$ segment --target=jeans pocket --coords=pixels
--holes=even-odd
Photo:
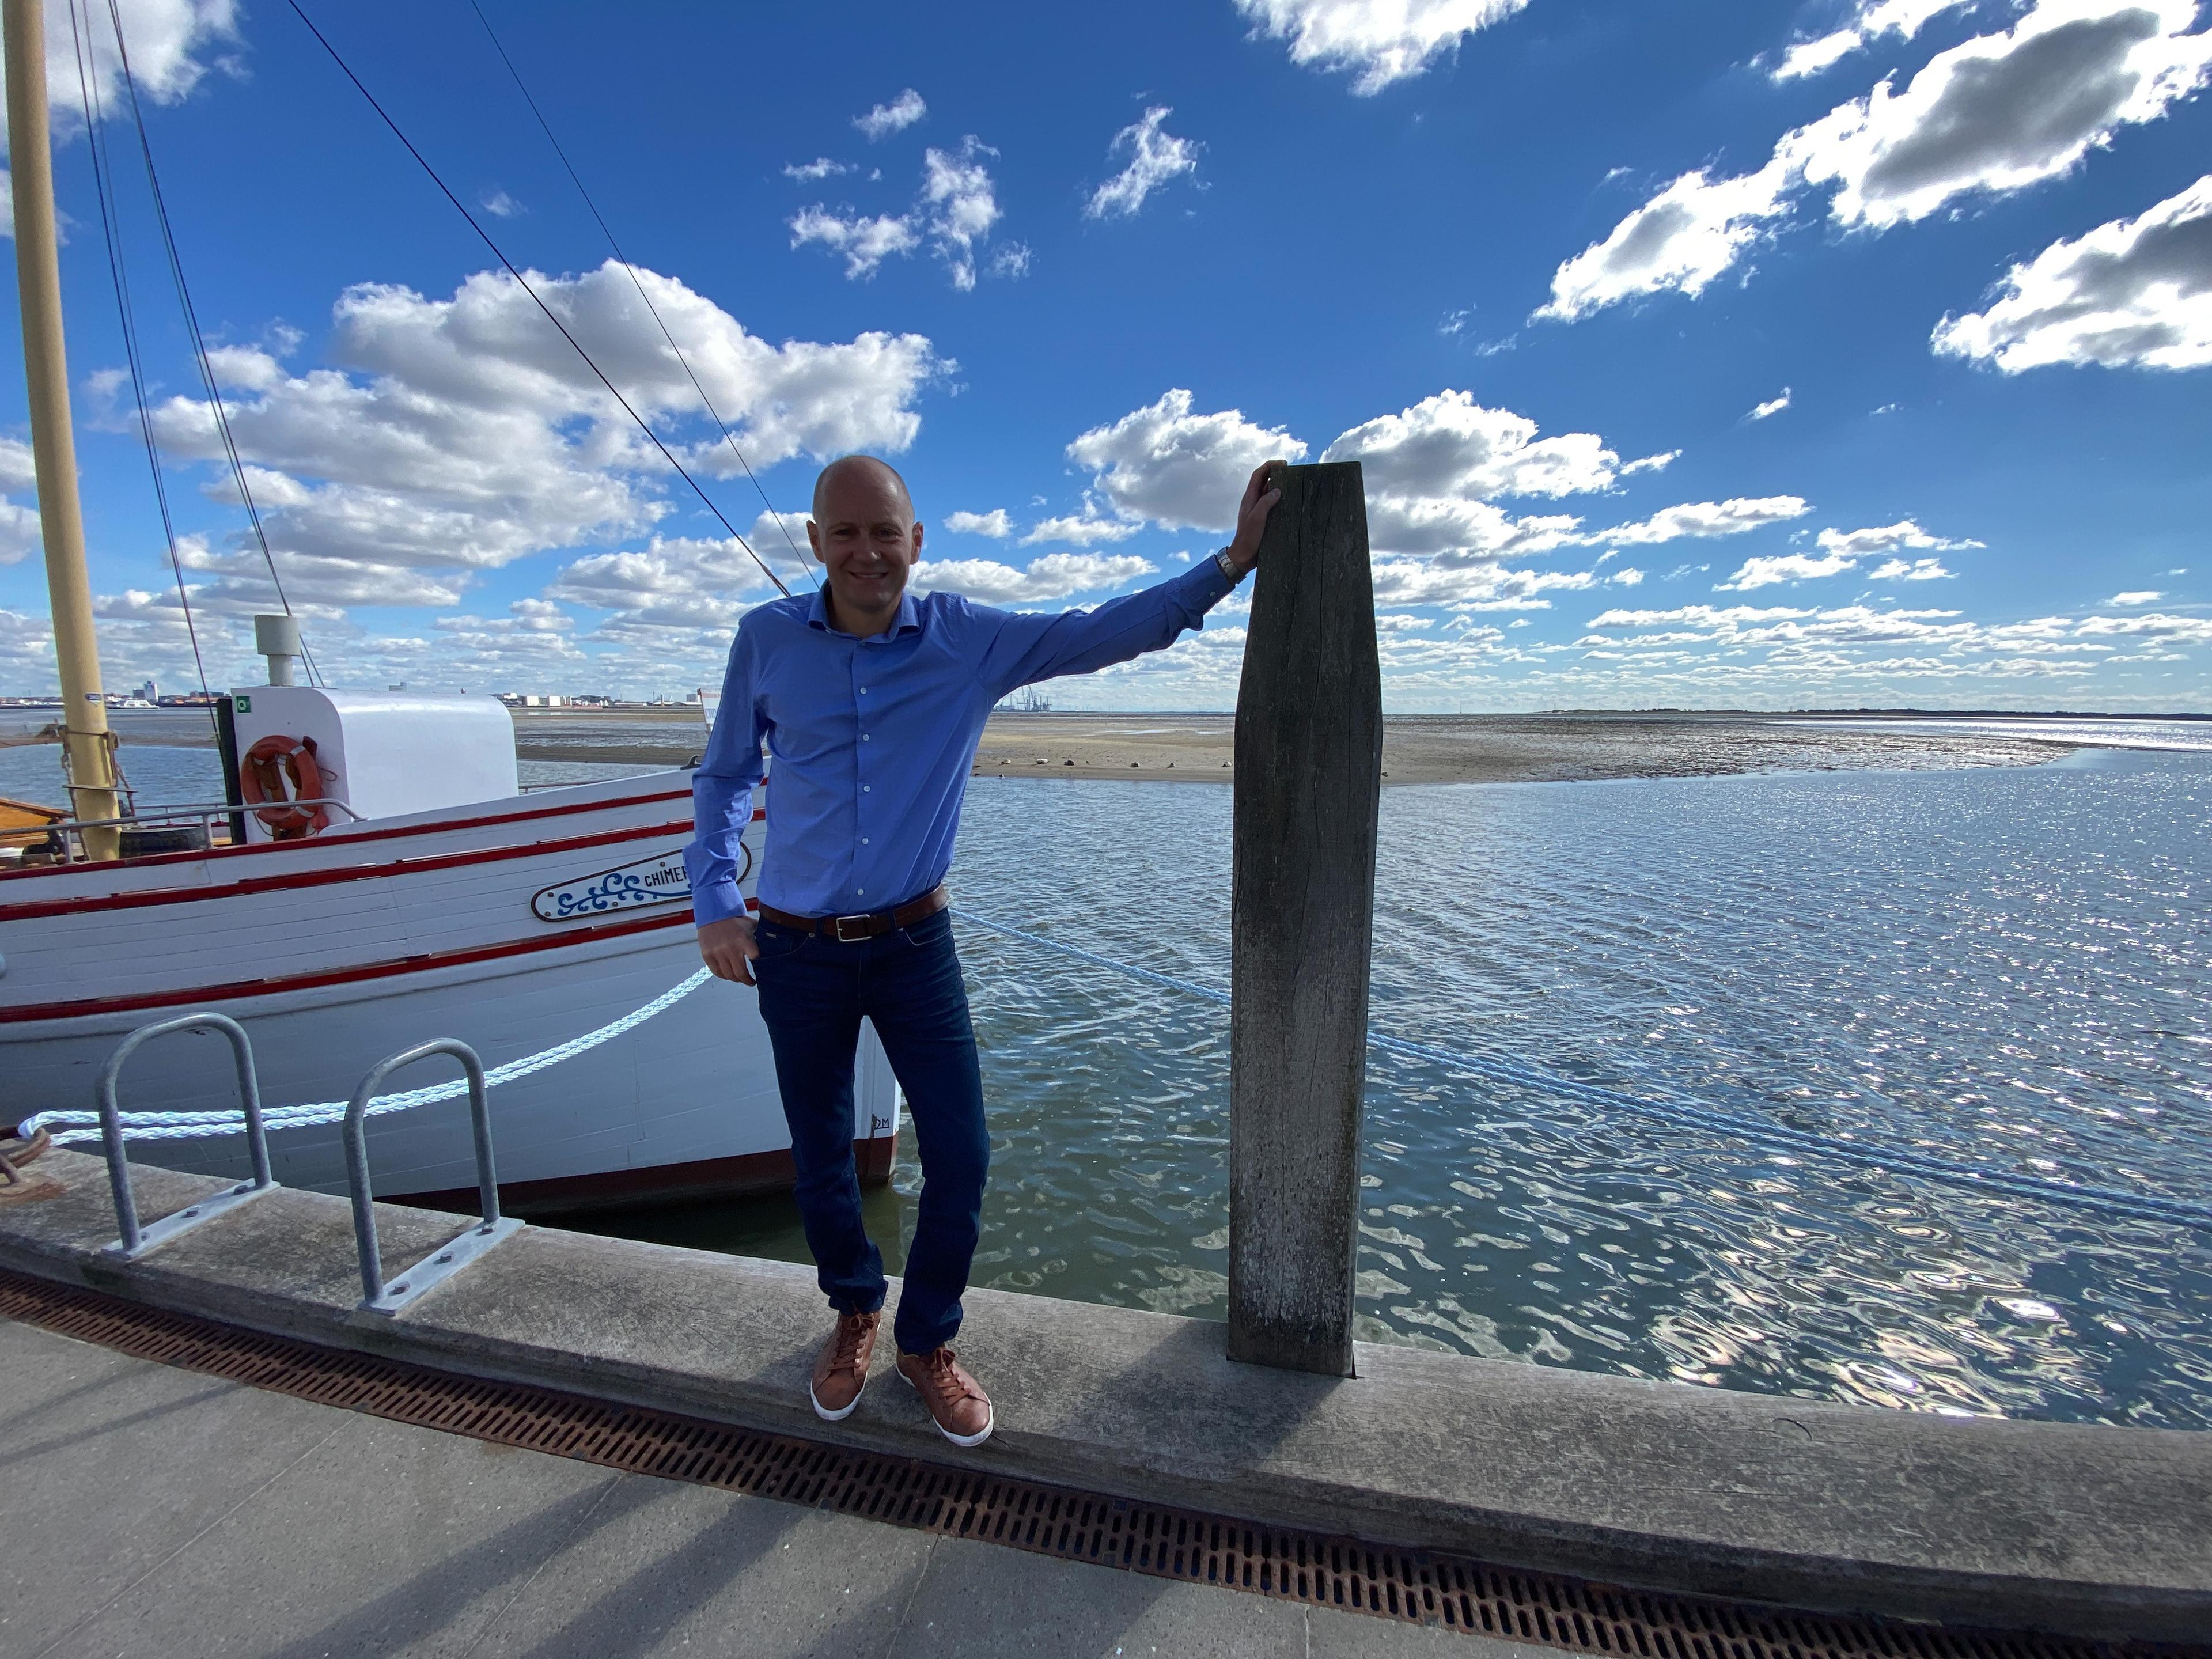
[[[777,962],[797,955],[812,936],[806,933],[763,921],[756,926],[755,939],[758,950],[756,963]]]
[[[949,906],[907,927],[897,930],[897,936],[908,948],[919,951],[933,947],[950,934],[951,922]]]

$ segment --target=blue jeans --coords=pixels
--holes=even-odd
[[[865,1233],[854,1154],[854,1070],[860,1021],[871,1020],[906,1097],[925,1176],[893,1334],[902,1352],[924,1354],[951,1340],[962,1322],[961,1302],[977,1243],[988,1156],[977,1051],[948,910],[908,928],[847,944],[761,921],[757,928],[758,1006],[770,1036],[796,1170],[795,1194],[823,1291],[840,1313],[875,1311],[888,1291],[880,1252]]]

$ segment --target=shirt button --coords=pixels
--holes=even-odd
[[[863,785],[863,793],[870,793],[872,787]]]
[[[864,837],[861,840],[861,845],[866,846],[870,844],[869,838]]]
[[[871,740],[869,734],[863,733],[860,740],[864,742]]]
[[[868,688],[863,687],[860,689],[860,695],[866,695]]]

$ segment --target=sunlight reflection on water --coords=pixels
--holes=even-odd
[[[1373,1017],[1377,1030],[1514,1058],[1620,1087],[1644,1077],[1729,1109],[2031,1173],[2201,1196],[2212,1115],[2212,758],[2107,753],[2051,768],[1395,789],[1382,801]],[[2191,1427],[2212,1426],[2212,1240],[2151,1223],[2119,1223],[1794,1159],[1639,1121],[1610,1120],[1396,1054],[1370,1054],[1359,1274],[1362,1336],[1603,1371],[1923,1409]],[[972,928],[962,939],[991,1104],[994,1163],[977,1284],[1218,1318],[1225,1313],[1228,1047],[1224,1012]],[[1224,787],[985,779],[971,791],[953,881],[963,908],[1171,974],[1227,984],[1230,791]],[[608,1229],[707,1248],[805,1259],[787,1200],[608,1218]],[[142,747],[125,754],[144,799],[201,799],[215,776],[208,750]],[[870,1224],[896,1265],[919,1175],[909,1136],[893,1191],[870,1199]],[[51,749],[0,750],[0,793],[42,798]],[[526,782],[642,769],[526,762]]]
[[[1637,1077],[1819,1131],[1904,1142],[1942,1156],[2187,1195],[2202,1191],[2212,1102],[2212,1023],[2202,995],[2212,953],[2212,765],[2195,757],[2106,757],[2086,767],[1394,790],[1383,799],[1373,1015],[1376,1029],[1632,1086]],[[2099,1220],[1861,1171],[1828,1169],[1639,1121],[1612,1120],[1379,1052],[1370,1055],[1359,1276],[1363,1336],[1653,1377],[1929,1409],[2196,1426],[2212,1425],[2212,1243],[2168,1226]],[[962,939],[984,1054],[996,1158],[977,1283],[1218,1317],[1225,1313],[1227,1030],[1222,1012],[973,928]],[[961,905],[1127,960],[1215,985],[1226,985],[1229,790],[1013,780],[974,790],[955,873]]]

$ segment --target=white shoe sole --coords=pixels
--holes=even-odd
[[[810,1379],[809,1390],[810,1401],[817,1417],[823,1420],[832,1422],[842,1421],[853,1414],[865,1393],[865,1378],[861,1389],[844,1409],[834,1411],[824,1407],[815,1395]]]
[[[933,1421],[945,1437],[952,1443],[964,1449],[971,1449],[986,1442],[991,1437],[994,1428],[994,1410],[987,1401],[987,1421],[983,1430],[970,1437],[955,1434],[933,1416]],[[896,1373],[919,1395],[919,1386],[901,1370]]]

